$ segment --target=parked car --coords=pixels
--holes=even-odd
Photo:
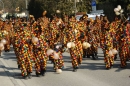
[[[101,17],[99,16],[102,15],[104,16],[106,14],[103,14],[103,10],[95,10],[97,11],[92,11],[88,14],[86,13],[88,16],[88,18],[92,18],[94,21],[96,16],[97,16]],[[76,15],[76,18],[79,22],[80,17],[84,16],[82,15]]]

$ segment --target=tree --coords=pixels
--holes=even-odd
[[[48,14],[48,16],[54,15],[56,14],[56,10],[60,10],[61,14],[65,14],[69,15],[73,14],[74,10],[75,10],[74,6],[75,6],[74,0],[31,0],[29,3],[28,9],[30,14],[35,16],[36,19],[41,16],[42,12],[45,10],[47,10]],[[91,10],[91,5],[90,0],[78,0],[80,1],[75,0],[78,2],[76,2],[76,6],[77,12],[87,12]]]
[[[5,10],[4,8],[5,11],[10,13],[14,13],[16,8],[19,7],[20,8],[20,12],[21,12],[25,10],[26,10],[25,5],[25,0],[1,0],[4,4],[4,6]]]

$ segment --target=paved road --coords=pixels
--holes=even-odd
[[[35,72],[35,70],[33,71],[32,76],[33,76],[32,79],[24,80],[21,76],[20,70],[17,67],[16,59],[13,50],[12,50],[8,53],[3,52],[2,56],[0,59],[0,86],[130,86],[130,77],[129,79],[130,73],[130,62],[128,62],[128,67],[124,69],[120,68],[120,62],[118,58],[116,62],[115,60],[115,64],[113,68],[109,70],[106,70],[104,65],[103,56],[101,49],[99,47],[99,59],[97,60],[91,60],[91,58],[85,58],[84,57],[83,62],[77,72],[72,72],[73,69],[72,68],[70,56],[68,53],[64,53],[65,67],[63,70],[64,71],[60,74],[56,74],[53,70],[53,66],[48,60],[47,71],[47,72],[45,76],[40,77],[36,77]]]

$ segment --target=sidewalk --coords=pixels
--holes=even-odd
[[[19,86],[15,84],[14,81],[13,77],[7,69],[1,60],[2,60],[2,56],[0,59],[0,86]]]
[[[15,74],[14,75],[13,69],[11,69],[9,65],[4,61],[3,56],[3,51],[0,58],[0,86],[26,86],[20,83],[14,78]]]

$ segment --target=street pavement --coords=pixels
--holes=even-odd
[[[120,63],[119,56],[117,60],[116,60],[113,68],[109,70],[106,70],[105,68],[102,51],[99,47],[98,52],[98,56],[99,56],[98,60],[93,60],[90,58],[83,58],[83,62],[82,63],[77,71],[78,72],[73,72],[71,61],[69,53],[63,53],[65,64],[63,71],[61,74],[56,74],[53,69],[53,63],[52,65],[50,61],[48,61],[47,66],[47,72],[45,76],[37,77],[36,78],[34,66],[33,69],[32,78],[27,80],[26,80],[21,77],[21,73],[20,69],[17,68],[17,61],[12,48],[10,52],[2,52],[2,55],[0,59],[0,86],[130,86],[130,77],[129,79],[130,73],[130,63],[129,61],[127,62],[128,64],[127,68],[120,68]]]

